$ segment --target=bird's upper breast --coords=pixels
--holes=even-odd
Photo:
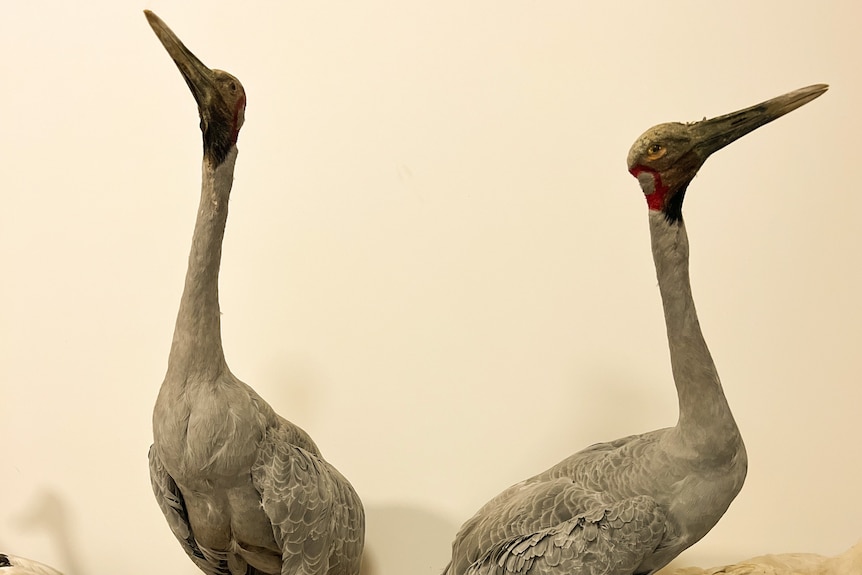
[[[741,490],[747,471],[747,461],[745,452],[743,447],[723,465],[717,466],[691,468],[669,491],[665,504],[669,511],[669,517],[687,536],[689,545],[703,537],[718,521]]]

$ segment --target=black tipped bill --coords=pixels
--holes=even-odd
[[[195,98],[200,108],[204,108],[210,104],[211,100],[217,93],[213,78],[213,71],[201,62],[179,39],[174,33],[159,17],[149,10],[144,10],[145,15],[151,27],[177,66]]]
[[[695,138],[695,147],[703,159],[745,135],[766,124],[802,106],[823,94],[829,87],[825,84],[818,84],[799,89],[744,109],[725,115],[695,123],[690,126],[691,132]]]

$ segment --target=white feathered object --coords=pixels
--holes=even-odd
[[[63,575],[60,571],[39,562],[16,556],[0,553],[0,575]]]
[[[773,554],[760,556],[736,564],[704,569],[697,567],[691,567],[662,570],[657,575],[862,575],[862,539],[857,544],[842,554],[835,557],[826,557],[818,554],[800,553]]]

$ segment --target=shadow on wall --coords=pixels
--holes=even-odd
[[[60,563],[63,567],[62,571],[67,575],[79,575],[83,572],[80,567],[80,562],[75,550],[76,546],[71,536],[72,531],[66,505],[56,493],[47,489],[38,492],[27,508],[13,519],[16,527],[22,531],[41,531],[46,533],[57,547]]]
[[[448,562],[450,555],[451,544],[459,526],[445,519],[441,516],[420,508],[401,505],[372,505],[366,507],[366,544],[362,562],[361,575],[401,575],[405,574],[420,575],[440,575]]]

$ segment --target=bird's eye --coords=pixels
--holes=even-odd
[[[235,82],[231,82],[229,85],[229,87],[232,92],[236,92],[237,88]]]
[[[662,144],[654,143],[648,147],[647,152],[648,158],[651,160],[655,160],[660,158],[665,155],[667,150]]]

